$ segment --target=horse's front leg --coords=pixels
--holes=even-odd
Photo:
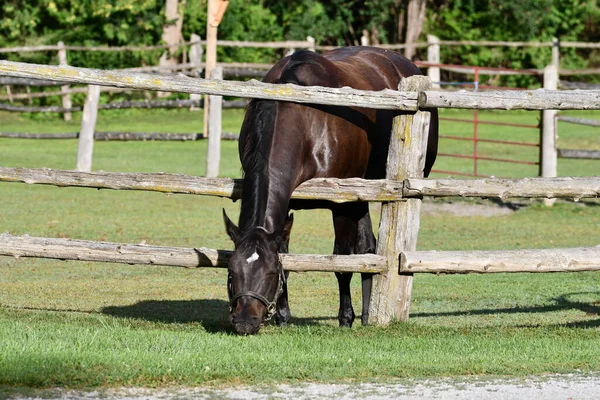
[[[343,273],[335,272],[338,281],[339,291],[339,298],[340,302],[338,315],[339,325],[341,327],[351,327],[355,318],[355,314],[353,309],[352,304],[350,289],[350,284],[352,277],[353,273]]]
[[[291,318],[291,313],[289,308],[288,297],[287,282],[289,275],[289,271],[284,272],[285,276],[285,281],[282,286],[283,290],[282,293],[278,299],[276,305],[276,310],[275,321],[278,326],[284,325],[288,324]]]

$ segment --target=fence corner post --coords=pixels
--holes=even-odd
[[[542,123],[540,135],[540,158],[539,162],[540,168],[539,175],[543,177],[557,177],[558,173],[557,168],[558,159],[557,154],[557,110],[541,110],[541,119]],[[543,82],[543,88],[546,90],[557,90],[558,84],[558,69],[556,65],[549,65],[544,69]],[[551,206],[555,203],[556,199],[544,199],[545,206]]]
[[[201,37],[193,32],[190,37],[189,59],[191,66],[191,70],[192,76],[197,77],[201,77],[202,73],[202,61],[203,51],[201,43]],[[197,102],[201,102],[202,95],[198,94],[190,94],[190,100]],[[198,110],[201,106],[193,104],[192,105],[189,110]]]
[[[406,321],[408,319],[412,286],[412,274],[399,274],[399,258],[401,251],[415,251],[420,223],[421,198],[411,198],[396,202],[382,203],[377,254],[387,257],[388,271],[374,277],[370,309],[369,324],[385,325],[394,320]],[[386,179],[401,180],[408,178],[422,178],[424,167],[431,112],[419,110],[413,113],[404,113],[394,118],[392,128],[389,152],[387,162]],[[420,92],[431,89],[431,80],[427,77],[419,75],[403,79],[398,90]]]
[[[427,50],[427,62],[431,64],[440,64],[440,47],[439,43],[440,41],[437,36],[428,34],[427,37],[427,41],[428,45]],[[429,66],[427,69],[427,76],[431,79],[432,83],[432,88],[437,89],[441,88],[439,82],[441,81],[440,66]]]
[[[219,173],[220,155],[221,151],[220,148],[222,132],[222,96],[210,95],[208,104],[209,110],[208,132],[210,133],[208,137],[207,160],[207,164],[206,177],[217,177]],[[223,68],[219,66],[216,66],[211,73],[211,79],[223,79]]]
[[[83,110],[80,133],[79,136],[76,171],[91,172],[93,151],[95,129],[98,111],[98,107],[100,92],[100,86],[94,85],[88,85],[88,92]]]
[[[61,91],[63,94],[62,99],[62,103],[63,107],[68,109],[72,108],[72,103],[70,95],[70,89],[69,85],[61,85]],[[60,65],[68,65],[66,48],[64,42],[60,41],[57,44],[59,48],[58,53],[58,60]],[[72,121],[72,116],[71,112],[64,112],[63,117],[64,121]]]

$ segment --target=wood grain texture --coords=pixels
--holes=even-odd
[[[449,196],[495,198],[504,199],[517,197],[532,198],[600,198],[600,176],[595,177],[567,177],[545,178],[538,177],[532,178],[508,179],[493,178],[479,179],[416,179],[410,178],[404,181],[404,196],[408,197],[421,196],[431,196],[438,197]]]
[[[4,232],[0,237],[0,255],[18,258],[24,257],[45,258],[64,260],[90,261],[148,265],[158,265],[191,268],[209,267],[220,268],[227,268],[232,252],[225,250],[218,250],[205,248],[193,248],[171,247],[142,244],[136,245],[132,244],[88,241],[57,238],[46,238],[26,236],[14,236]],[[376,273],[386,269],[384,258],[373,254],[355,255],[346,256],[294,254],[281,254],[280,259],[285,270],[301,272],[309,271],[340,272],[371,272]]]
[[[600,90],[583,90],[561,91],[537,89],[537,90],[494,91],[484,92],[474,92],[463,90],[453,92],[433,91],[426,91],[420,94],[419,103],[419,108],[450,108],[514,110],[518,109],[533,110],[543,110],[547,109],[558,110],[567,110],[571,109],[584,110],[600,110]]]
[[[385,325],[395,319],[403,321],[408,319],[413,277],[411,273],[399,275],[395,267],[400,253],[406,250],[415,250],[420,222],[421,198],[416,198],[393,202],[382,203],[377,249],[377,254],[387,259],[388,271],[374,277],[370,307],[369,322],[378,325]],[[394,118],[386,169],[386,179],[401,181],[409,177],[422,177],[424,168],[430,120],[430,112],[418,111],[414,113],[408,113]],[[413,76],[402,80],[399,89],[403,91],[411,91],[420,92],[431,87],[431,80],[424,76]]]
[[[404,252],[400,257],[400,272],[425,273],[496,273],[519,272],[569,272],[592,271],[600,270],[600,246],[583,248],[543,249],[489,251],[424,251]]]
[[[354,106],[378,109],[417,110],[417,93],[404,93],[388,89],[377,92],[363,91],[347,88],[305,87],[291,84],[279,85],[263,83],[256,81],[243,82],[192,78],[185,76],[154,75],[121,71],[107,71],[66,66],[51,66],[4,61],[0,61],[0,75],[28,78],[36,78],[48,80],[57,80],[65,82],[148,90],[257,98],[319,104],[346,106]]]

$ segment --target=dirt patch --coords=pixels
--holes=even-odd
[[[423,200],[421,212],[424,215],[430,215],[434,216],[449,215],[464,217],[476,216],[477,217],[492,217],[508,215],[527,205],[523,203],[511,202],[504,202],[496,200],[475,200],[429,199],[427,198]],[[380,203],[371,203],[370,208],[373,216],[380,213]]]
[[[474,216],[479,217],[491,217],[509,215],[513,213],[520,207],[507,203],[495,203],[491,202],[481,203],[475,203],[458,201],[454,202],[424,201],[422,207],[422,214],[439,216],[437,215],[447,214],[464,217]]]

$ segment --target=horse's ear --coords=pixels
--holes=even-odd
[[[238,227],[230,220],[225,211],[225,209],[222,210],[223,214],[223,217],[226,229],[226,231],[228,235],[234,243],[235,244],[237,240],[237,239],[240,235],[240,231]]]
[[[293,214],[290,214],[286,219],[281,235],[275,240],[277,244],[279,253],[287,253],[289,250],[289,240],[292,227],[293,223]]]
[[[282,239],[287,243],[289,243],[289,240],[293,223],[294,217],[292,212],[286,219],[286,221],[283,228],[282,235]]]

